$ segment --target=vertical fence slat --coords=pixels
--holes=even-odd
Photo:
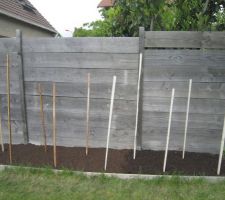
[[[16,30],[16,37],[18,44],[17,42],[18,48],[18,67],[19,77],[20,95],[20,102],[21,112],[21,116],[23,131],[24,142],[26,145],[29,141],[28,131],[27,122],[27,113],[26,109],[25,92],[24,76],[23,61],[23,51],[22,47],[23,43],[22,38],[22,33],[20,30]]]

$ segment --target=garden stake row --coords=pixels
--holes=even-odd
[[[89,142],[90,132],[89,122],[90,108],[90,73],[88,73],[87,78],[87,109],[86,124],[86,155],[88,155]]]
[[[9,161],[11,165],[12,163],[12,138],[11,123],[11,114],[10,107],[11,109],[10,104],[10,66],[9,55],[7,54],[6,62],[7,66],[7,100],[8,104],[7,108],[8,114],[8,125],[9,141]]]
[[[53,83],[52,88],[53,104],[52,120],[53,122],[52,126],[54,127],[52,127],[53,133],[53,151],[54,165],[55,169],[57,166],[57,162],[56,147],[56,114],[55,109],[56,99],[55,101],[56,95],[56,88],[55,83]]]
[[[114,97],[115,93],[116,79],[118,77],[114,76],[113,77],[113,82],[112,86],[111,99],[110,107],[109,118],[108,128],[107,139],[106,149],[105,160],[104,169],[105,171],[107,167],[108,153],[109,144],[110,134],[111,127],[112,115],[113,111]]]
[[[40,98],[40,118],[42,127],[43,139],[44,148],[45,152],[47,152],[47,148],[46,135],[45,120],[45,118],[43,108],[43,98],[42,94],[43,90],[42,86],[39,82],[38,87],[38,91]]]
[[[2,126],[2,114],[1,103],[2,99],[0,97],[0,135],[1,149],[3,153],[4,151],[4,144],[3,139]]]
[[[183,150],[182,155],[182,159],[184,159],[186,146],[187,129],[188,127],[189,112],[190,102],[191,93],[192,85],[192,79],[190,79],[189,82],[189,86],[188,97],[187,104],[186,117],[185,126],[184,137]]]
[[[167,136],[166,145],[164,160],[163,171],[164,173],[166,169],[167,158],[168,152],[169,140],[170,136],[171,124],[172,114],[173,106],[175,91],[174,87],[172,90],[171,100],[170,109],[169,117],[168,126]]]
[[[136,154],[137,140],[137,130],[138,126],[139,110],[139,106],[140,90],[141,77],[142,69],[142,53],[140,53],[139,62],[139,74],[138,78],[137,91],[137,97],[136,112],[135,130],[134,139],[134,143],[133,158],[134,159],[136,158]]]

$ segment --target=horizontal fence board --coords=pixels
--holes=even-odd
[[[57,87],[57,92],[56,96],[58,97],[62,96],[67,97],[73,97],[86,98],[87,96],[87,83],[66,83],[60,82],[62,83],[56,83]],[[90,89],[90,98],[102,98],[109,99],[111,96],[111,92],[112,84],[110,83],[92,83],[92,81],[91,80]],[[116,86],[115,99],[134,100],[136,101],[136,92],[137,88],[136,85],[130,85],[116,84]],[[37,82],[29,81],[25,82],[26,94],[29,95],[39,95],[38,90],[37,92],[38,84],[40,83],[42,83],[41,84],[43,88],[43,93],[41,94],[48,96],[52,96],[52,82]]]
[[[102,69],[82,69],[60,68],[50,68],[46,69],[40,68],[26,68],[24,72],[25,80],[26,81],[44,81],[63,82],[82,83],[86,83],[87,81],[87,74],[90,73],[91,75],[91,79],[92,83],[100,83],[104,84],[107,83],[111,83],[112,85],[113,76],[116,75],[117,77],[117,83],[127,85],[131,84],[136,85],[137,83],[137,70],[124,70]]]
[[[58,109],[66,112],[79,113],[86,112],[87,100],[83,98],[58,97],[56,97],[56,113]],[[135,105],[136,105],[135,101],[118,100],[114,100],[114,106],[113,110],[114,112],[118,112],[122,114],[127,114],[127,115],[136,113],[136,110]],[[110,100],[108,99],[90,99],[90,111],[94,110],[93,111],[101,113],[103,112],[109,113],[110,105]],[[40,108],[40,100],[39,96],[26,96],[26,100],[27,108],[31,108],[38,109]],[[43,105],[44,109],[49,110],[53,109],[52,108],[52,97],[47,96],[43,96]]]
[[[15,81],[14,80],[12,81],[11,79],[10,86],[10,94],[19,94],[20,90],[19,92],[19,80]],[[7,85],[6,80],[0,80],[0,95],[6,95],[7,93]]]
[[[225,100],[203,99],[191,99],[190,102],[190,113],[209,114],[224,114],[225,112]],[[166,98],[158,97],[144,97],[143,100],[143,111],[162,112],[169,112],[170,103],[170,99],[171,97]],[[175,93],[175,97],[174,101],[173,112],[186,112],[186,110],[187,98],[182,98],[176,97],[176,91]]]
[[[118,149],[132,149],[133,145],[133,139],[125,134],[128,132],[123,130],[121,131],[116,131],[112,130],[110,140],[109,148]],[[56,134],[56,142],[57,146],[76,147],[84,147],[86,146],[85,135],[82,136],[84,137],[67,137],[57,136]],[[101,133],[98,135],[90,135],[89,146],[91,148],[105,148],[106,146],[107,129],[93,129],[95,133]],[[31,135],[30,133],[30,142],[36,144],[42,144],[42,140],[39,135],[34,132],[33,131]],[[52,137],[50,136],[46,138],[49,145],[52,145]],[[116,136],[113,136],[115,132]]]
[[[189,80],[185,80],[187,81],[179,81],[175,82],[167,81],[160,81],[144,82],[143,86],[144,90],[144,91],[143,95],[147,97],[169,97],[171,94],[172,87],[176,89],[176,97],[182,97],[187,98],[188,94],[189,86]],[[208,82],[198,83],[193,82],[192,85],[191,98],[220,99],[225,99],[225,83],[212,83]]]
[[[197,114],[189,114],[188,130],[189,128],[208,129],[206,128],[211,129],[222,130],[223,125],[224,115],[217,115]],[[147,111],[143,112],[143,120],[142,125],[147,128],[147,127],[151,128],[155,127],[156,128],[160,127],[167,128],[168,126],[169,112],[152,112]],[[183,129],[183,134],[184,132],[186,114],[184,111],[183,113],[177,112],[173,112],[172,117],[171,127],[173,128],[174,127],[178,128]]]
[[[13,67],[17,66],[18,60],[17,53],[15,52],[10,52],[8,53],[10,62],[10,66],[15,66]],[[6,69],[6,65],[7,53],[2,53],[4,52],[0,51],[0,67],[5,67]]]
[[[187,136],[186,151],[194,152],[198,152],[217,153],[219,152],[220,141],[221,139],[222,130],[199,129],[198,129],[189,129]],[[149,128],[143,128],[143,149],[164,150],[165,148],[166,140],[167,128],[151,128],[147,127]],[[169,149],[172,150],[177,150],[182,151],[183,143],[183,129],[176,128],[172,128],[174,129],[171,129],[171,133],[169,145]]]
[[[17,81],[19,80],[18,71],[18,67],[16,66],[10,66],[10,81]],[[0,83],[1,83],[5,82],[6,84],[7,76],[7,68],[5,67],[0,67]]]
[[[26,52],[91,52],[114,53],[138,53],[139,49],[139,39],[134,37],[130,38],[126,37],[107,37],[103,38],[101,37],[93,38],[95,37],[88,38],[90,37],[86,37],[82,38],[31,38],[33,39],[24,38],[23,43],[23,51]]]
[[[5,53],[16,52],[17,50],[17,45],[16,45],[17,43],[16,38],[1,38],[0,41],[0,51],[1,53]]]
[[[58,68],[67,68],[96,69],[133,69],[138,69],[138,54],[118,54],[106,53],[108,54],[100,53],[66,53],[60,52],[62,53],[25,53],[24,56],[24,64],[25,68],[27,67],[38,68],[36,67],[43,68],[53,67]]]
[[[86,120],[85,113],[77,113],[61,111],[56,111],[56,116],[57,124],[59,124],[63,126],[66,125],[65,130],[69,124],[71,124],[75,127],[77,126],[81,127],[86,127]],[[115,111],[114,115],[112,117],[112,129],[122,129],[126,130],[129,129],[134,129],[135,115],[127,115],[119,114]],[[108,126],[108,122],[109,118],[107,114],[108,113],[103,113],[103,114],[95,112],[91,112],[93,113],[90,113],[90,127],[107,128]],[[41,124],[40,121],[40,114],[38,110],[34,109],[28,109],[27,112],[28,119],[28,123],[35,123],[39,125]],[[48,111],[45,111],[46,120],[46,124],[49,124],[51,127],[52,121],[52,112]]]
[[[145,47],[156,48],[213,48],[224,49],[225,47],[225,32],[206,32],[186,31],[149,31],[145,32]]]
[[[144,59],[144,64],[146,68],[151,67],[163,67],[166,69],[171,67],[172,66],[177,66],[181,68],[192,67],[196,67],[200,69],[206,67],[224,67],[225,57],[225,49],[223,50],[209,50],[211,49],[203,50],[191,50],[183,49],[179,50],[169,49],[160,50],[152,49],[147,49],[149,50],[145,50]]]
[[[193,82],[225,82],[225,67],[221,66],[214,67],[206,66],[196,67],[198,66],[185,66],[179,67],[181,66],[175,66],[171,65],[171,66],[166,68],[163,66],[145,67],[144,70],[144,81],[187,81],[192,78]]]

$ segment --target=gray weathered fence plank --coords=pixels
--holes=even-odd
[[[206,128],[211,129],[222,130],[223,124],[223,115],[209,114],[199,114],[194,113],[189,115],[189,128],[208,129]],[[167,128],[168,126],[168,121],[169,113],[167,112],[153,112],[145,111],[143,114],[143,126],[147,128],[147,127],[151,128],[156,127],[156,128],[161,127]],[[172,127],[180,128],[181,129],[185,127],[185,112],[182,113],[178,112],[173,112],[172,121]]]
[[[221,130],[205,129],[189,129],[187,140],[187,151],[201,152],[218,153],[219,151],[219,142],[221,134]],[[162,150],[164,145],[165,148],[166,135],[166,132],[167,128],[148,128],[143,130],[143,148],[146,149]],[[171,130],[171,135],[169,149],[172,150],[182,150],[183,136],[183,129],[179,128],[174,128],[172,129]]]
[[[142,94],[145,96],[154,97],[169,97],[171,92],[171,88],[176,88],[176,97],[183,97],[187,98],[188,90],[188,80],[185,81],[173,81],[175,82],[167,81],[156,81],[144,82],[144,91],[146,91]],[[191,94],[192,98],[219,99],[225,99],[225,83],[214,83],[208,82],[196,83],[197,82],[193,83],[192,92]]]
[[[131,69],[138,69],[138,54],[114,54],[110,53],[106,54],[100,53],[65,53],[62,52],[58,53],[25,53],[24,56],[24,63],[25,67],[30,68],[46,68],[50,67],[60,68],[95,69],[124,69],[122,70]]]
[[[200,50],[190,50],[184,49],[180,50],[168,49],[159,50],[151,49],[147,49],[149,50],[145,50],[145,54],[144,59],[145,63],[145,67],[165,67],[163,68],[168,69],[172,66],[177,66],[181,68],[181,69],[187,67],[196,67],[201,68],[206,66],[209,67],[217,67],[219,66],[224,67],[225,57],[225,50],[214,50],[210,49],[204,50],[206,49]]]
[[[26,68],[25,71],[25,81],[46,81],[63,82],[84,83],[86,82],[86,77],[87,73],[90,73],[92,77],[92,83],[111,83],[113,75],[117,75],[117,83],[127,85],[131,84],[135,85],[137,81],[137,70],[126,70],[104,69],[82,69],[60,68],[50,68],[46,69],[40,68]]]
[[[147,31],[145,34],[145,47],[158,48],[209,48],[224,49],[225,47],[225,32],[210,32],[180,31]]]
[[[5,54],[12,52],[16,52],[17,50],[16,43],[16,39],[14,38],[1,38],[0,45],[0,52],[3,53],[7,53]]]
[[[225,112],[225,100],[215,99],[217,100],[211,99],[191,99],[190,108],[189,114],[190,113],[209,114],[224,114]],[[154,97],[144,97],[143,100],[143,109],[144,111],[163,112],[168,112],[169,108],[170,98]],[[173,112],[185,112],[186,108],[186,103],[187,99],[185,98],[176,98],[175,96],[174,103]]]
[[[73,97],[86,98],[87,96],[87,84],[85,83],[65,83],[61,82],[61,83],[57,82],[57,92],[56,96],[69,97]],[[111,89],[111,83],[91,83],[91,98],[98,98],[110,99]],[[136,94],[136,89],[137,89],[135,85],[131,85],[117,84],[117,90],[115,94],[115,99],[132,100],[136,100],[135,96]],[[38,95],[37,88],[39,82],[36,82],[30,81],[25,83],[26,90],[26,94],[29,95]],[[52,96],[52,83],[50,82],[41,82],[41,83],[43,87],[43,95],[50,96]],[[0,88],[0,92],[3,91]]]
[[[170,65],[172,66],[166,68],[166,70],[164,66],[159,66],[145,67],[144,72],[144,81],[187,81],[192,78],[193,82],[225,82],[225,70],[223,66],[212,67],[210,66],[204,66],[200,67],[194,66],[182,66],[184,67]]]
[[[95,52],[108,53],[138,53],[138,42],[139,42],[138,38],[133,38],[123,37],[119,38],[111,37],[100,38],[100,37],[96,38],[92,37],[93,38],[85,37],[83,38],[59,38],[61,39],[55,38],[37,38],[27,39],[29,38],[24,39],[24,52],[92,52],[97,53]]]

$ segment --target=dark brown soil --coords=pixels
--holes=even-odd
[[[124,173],[147,174],[162,174],[164,154],[164,151],[153,151],[147,150],[141,151],[137,151],[136,159],[133,160],[133,150],[118,150],[110,149],[109,152],[108,159],[107,172]],[[168,155],[166,173],[169,174],[192,175],[216,175],[218,160],[218,155],[215,155],[203,153],[194,153],[186,152],[184,161],[181,157],[182,152],[174,151],[169,151]],[[85,153],[85,148],[74,147],[72,148],[57,146],[57,168],[61,169],[64,168],[82,171],[99,172],[103,172],[104,169],[105,148],[95,148],[89,149],[89,153],[87,157]],[[13,165],[25,165],[38,167],[49,166],[49,165],[53,166],[53,159],[52,146],[48,146],[48,150],[46,154],[43,146],[36,146],[31,144],[25,145],[19,144],[21,145],[13,145],[12,150],[13,148]],[[5,153],[0,152],[0,164],[9,164],[9,158],[8,145],[5,145]],[[225,176],[225,159],[223,159],[221,171],[221,175]]]

